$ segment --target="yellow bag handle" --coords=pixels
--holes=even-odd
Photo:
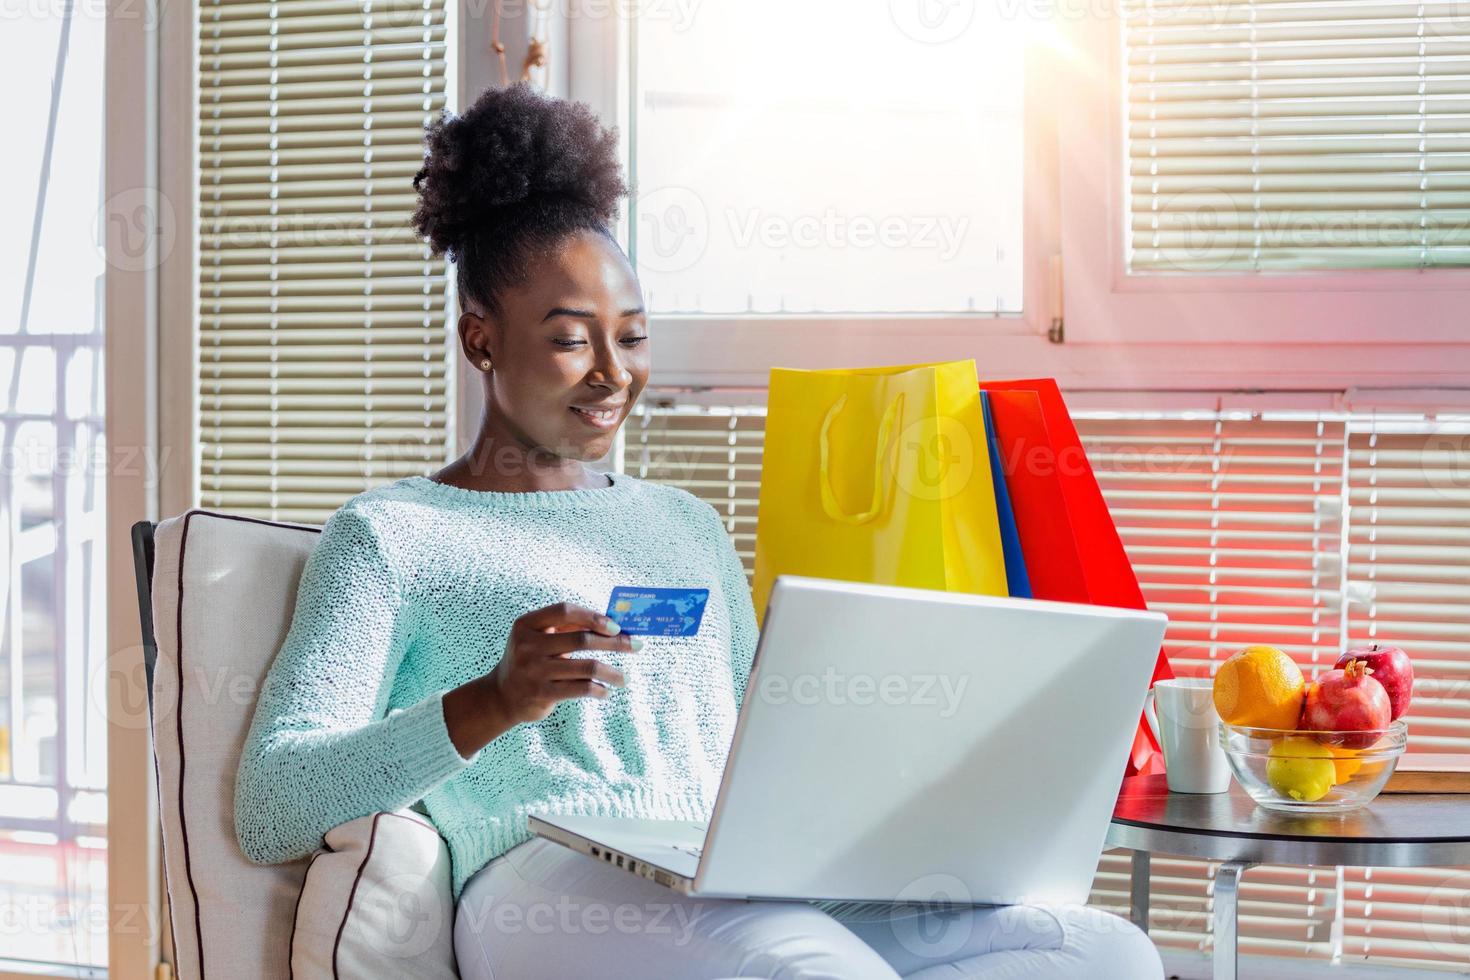
[[[871,506],[868,510],[854,514],[844,513],[832,488],[829,461],[829,430],[836,415],[840,413],[847,399],[845,392],[826,412],[819,433],[819,484],[823,509],[828,516],[835,520],[855,525],[869,522],[882,513],[892,474],[883,474],[883,463],[889,452],[889,448],[904,399],[904,393],[898,394],[885,411],[880,423],[874,455],[874,480]]]

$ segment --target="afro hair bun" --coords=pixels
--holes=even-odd
[[[616,130],[605,128],[586,104],[549,97],[524,82],[501,89],[486,89],[461,116],[445,111],[425,127],[425,162],[412,181],[420,198],[411,222],[437,255],[448,253],[457,262],[474,239],[496,238],[496,231],[523,225],[537,213],[579,211],[582,218],[606,225],[616,216],[619,199],[628,192],[619,166]]]

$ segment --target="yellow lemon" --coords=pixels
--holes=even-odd
[[[1331,751],[1311,738],[1299,737],[1286,737],[1274,743],[1270,751],[1267,766],[1267,781],[1276,792],[1293,800],[1309,802],[1321,799],[1332,789],[1336,772]]]
[[[1271,646],[1253,645],[1235,654],[1220,666],[1213,683],[1213,700],[1221,719],[1228,724],[1250,727],[1297,730],[1305,692],[1305,681],[1300,669],[1283,651]]]

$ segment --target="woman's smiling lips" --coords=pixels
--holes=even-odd
[[[615,428],[618,423],[622,408],[625,403],[620,403],[585,406],[571,406],[570,411],[591,426],[600,430],[607,430]]]

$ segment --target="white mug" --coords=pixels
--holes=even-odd
[[[1220,793],[1228,791],[1231,773],[1220,739],[1220,719],[1213,703],[1213,681],[1208,678],[1177,678],[1155,682],[1145,703],[1145,716],[1163,750],[1168,788],[1175,793]]]

